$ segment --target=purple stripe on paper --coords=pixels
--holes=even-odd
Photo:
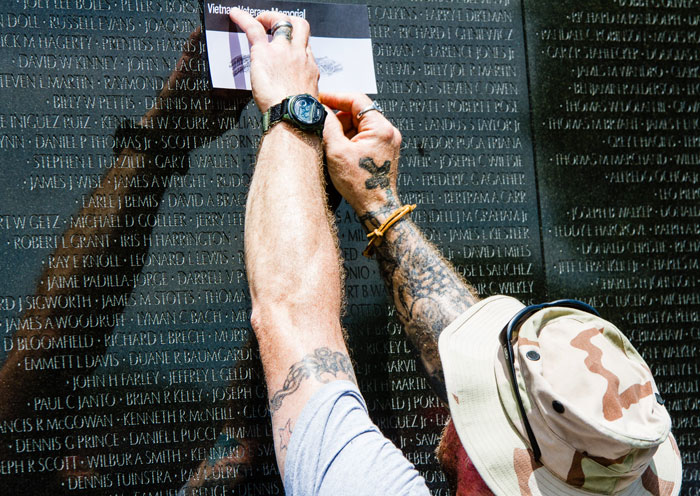
[[[245,89],[245,66],[240,42],[239,33],[235,32],[229,32],[229,42],[230,54],[237,54],[231,58],[231,68],[233,73],[234,83],[234,88],[239,89]]]

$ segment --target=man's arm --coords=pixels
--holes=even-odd
[[[246,266],[253,308],[251,322],[258,341],[267,385],[278,466],[283,473],[289,439],[298,417],[310,397],[327,382],[340,379],[356,381],[341,331],[340,316],[342,286],[336,237],[326,205],[321,169],[321,143],[318,137],[298,130],[285,123],[278,123],[263,137],[246,205],[245,242]],[[277,13],[265,12],[256,19],[235,8],[230,17],[246,34],[251,45],[251,80],[254,98],[262,113],[288,96],[302,93],[317,94],[318,69],[308,47],[309,27],[305,20],[287,18]],[[278,35],[269,42],[265,31],[282,19],[293,23],[292,40]]]
[[[438,338],[443,329],[458,316],[478,300],[476,293],[454,270],[433,245],[426,240],[416,225],[406,216],[387,231],[375,251],[382,276],[392,297],[407,335],[419,352],[434,391],[446,402],[446,396],[442,367],[438,352]],[[366,112],[358,122],[357,113],[372,103],[366,95],[323,94],[323,103],[338,111],[337,116],[329,115],[324,134],[329,169],[335,186],[354,209],[369,232],[381,226],[389,216],[401,206],[397,191],[398,164],[401,140],[400,132],[377,111]]]

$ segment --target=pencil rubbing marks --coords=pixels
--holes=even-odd
[[[341,63],[326,56],[315,59],[321,76],[331,76],[339,72],[343,72],[343,67]]]
[[[250,70],[250,55],[238,55],[231,59],[230,67],[232,68],[233,75],[236,76],[243,72],[248,73]]]

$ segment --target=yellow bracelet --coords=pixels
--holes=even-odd
[[[415,204],[411,205],[406,205],[395,210],[381,226],[375,229],[367,235],[369,239],[368,245],[363,252],[364,256],[369,258],[373,253],[375,245],[379,246],[385,233],[396,223],[403,217],[414,210],[418,206]]]

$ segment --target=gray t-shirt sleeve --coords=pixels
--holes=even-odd
[[[384,437],[369,417],[366,405],[356,385],[348,381],[333,381],[323,386],[308,402],[294,426],[285,463],[285,491],[288,496],[337,495],[395,495],[430,495],[424,480],[398,449]]]

